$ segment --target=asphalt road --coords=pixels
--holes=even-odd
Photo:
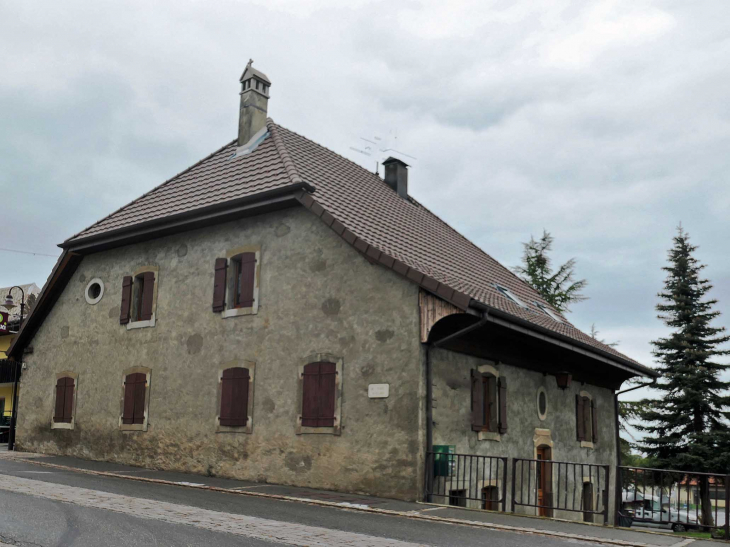
[[[41,547],[62,546],[96,547],[139,546],[256,546],[289,545],[368,547],[412,547],[416,545],[520,547],[528,544],[532,547],[566,546],[570,542],[541,536],[483,530],[450,524],[435,523],[269,499],[244,496],[45,469],[28,463],[0,460],[0,544]]]

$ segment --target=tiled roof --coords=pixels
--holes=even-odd
[[[304,181],[315,187],[315,192],[304,197],[303,202],[349,242],[372,259],[389,266],[438,294],[460,295],[463,308],[472,299],[528,323],[582,343],[644,368],[635,361],[577,329],[557,311],[552,311],[563,320],[556,321],[537,307],[536,302],[553,309],[534,289],[415,200],[401,198],[377,175],[349,160],[268,120],[269,136],[250,154],[235,158],[235,141],[68,240],[66,244],[82,242],[85,238],[196,209]],[[506,287],[529,307],[523,308],[502,294],[494,285]]]

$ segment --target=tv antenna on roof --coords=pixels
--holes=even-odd
[[[364,155],[375,159],[376,165],[376,174],[378,174],[378,167],[380,163],[391,156],[404,157],[409,159],[411,166],[418,158],[397,149],[398,143],[397,133],[391,130],[391,136],[384,138],[376,135],[370,138],[364,137],[360,137],[360,147],[352,146],[349,149]]]

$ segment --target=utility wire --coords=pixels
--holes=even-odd
[[[4,248],[0,248],[0,251],[9,252],[39,256],[58,258],[58,256],[49,254],[24,251]]]

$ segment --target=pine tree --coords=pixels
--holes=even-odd
[[[662,375],[656,387],[661,393],[661,398],[645,400],[647,406],[640,414],[645,423],[636,426],[647,434],[640,446],[661,467],[685,471],[730,473],[730,425],[730,397],[727,393],[730,383],[720,380],[720,373],[727,369],[728,365],[718,363],[715,358],[730,354],[719,347],[730,340],[723,327],[716,327],[711,324],[721,313],[712,310],[717,301],[706,297],[712,286],[708,280],[700,277],[704,267],[692,254],[698,248],[690,243],[688,234],[680,226],[669,254],[669,265],[663,268],[667,273],[664,290],[658,295],[662,300],[657,306],[658,316],[673,332],[667,337],[653,341],[653,353],[660,364],[658,371]],[[707,479],[699,481],[703,524],[712,525],[712,515],[709,494],[709,485]]]
[[[548,253],[552,248],[553,238],[545,229],[541,238],[537,242],[531,235],[530,242],[524,243],[523,264],[514,268],[515,273],[521,276],[523,280],[537,290],[545,300],[561,313],[568,311],[569,304],[587,299],[580,292],[587,284],[586,280],[573,281],[574,275],[575,260],[571,259],[561,266],[553,273]]]

